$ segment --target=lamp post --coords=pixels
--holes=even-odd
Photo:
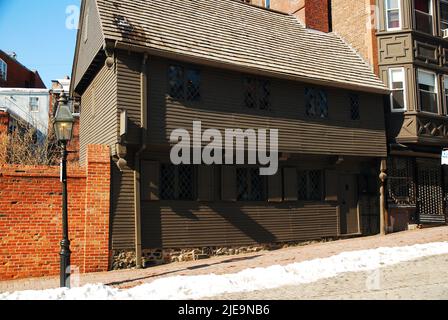
[[[68,216],[67,193],[67,145],[72,137],[74,119],[71,111],[67,103],[67,98],[64,92],[62,92],[58,101],[58,107],[54,121],[54,129],[56,137],[62,147],[61,156],[62,156],[61,163],[62,201],[62,218],[63,238],[60,244],[61,248],[60,255],[60,286],[70,288],[70,257],[71,253],[70,248],[70,242],[68,236]]]

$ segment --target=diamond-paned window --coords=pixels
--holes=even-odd
[[[387,189],[389,202],[398,205],[416,205],[416,196],[415,173],[415,165],[412,158],[393,157],[388,159],[387,168],[388,168]]]
[[[171,164],[162,164],[160,174],[160,192],[159,190],[161,200],[172,200],[193,201],[195,196],[195,175],[193,166],[183,165],[176,166]]]
[[[270,80],[265,80],[257,79],[249,77],[244,78],[245,92],[245,96],[244,98],[245,106],[250,109],[269,110],[271,107],[271,95]]]
[[[321,89],[305,88],[305,101],[306,115],[310,117],[324,118],[328,118],[328,99],[326,91]]]
[[[196,101],[200,100],[200,86],[201,80],[200,71],[195,69],[187,69],[186,74],[187,79],[186,80],[186,99],[189,101]]]
[[[166,164],[162,164],[161,166],[160,177],[160,198],[163,200],[173,200],[175,197],[175,167],[174,165]]]
[[[297,177],[299,179],[297,180],[298,190],[298,199],[305,201],[321,201],[323,196],[323,190],[322,171],[318,170],[308,170],[304,171],[299,169]]]
[[[181,66],[177,66],[171,65],[168,71],[169,93],[170,97],[174,99],[190,101],[199,101],[201,98],[201,73],[199,70],[191,68],[185,68]]]
[[[238,168],[236,172],[237,192],[237,201],[267,201],[266,194],[267,196],[266,187],[266,176],[261,176],[258,168]]]
[[[351,119],[354,120],[360,120],[360,106],[359,95],[355,94],[351,94],[349,95],[350,103],[350,111]]]
[[[171,66],[170,65],[168,74],[169,82],[169,94],[171,98],[183,100],[184,98],[184,71],[182,67],[178,66]]]

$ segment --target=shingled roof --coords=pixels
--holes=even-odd
[[[161,54],[168,53],[241,68],[247,70],[251,69],[265,72],[276,76],[340,87],[349,87],[364,91],[379,92],[383,93],[387,91],[381,80],[372,72],[370,67],[350,46],[334,33],[323,33],[305,28],[295,17],[246,4],[240,1],[230,0],[126,0],[117,1],[96,0],[105,41],[111,40],[143,47]]]

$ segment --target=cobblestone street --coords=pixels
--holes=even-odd
[[[347,273],[335,278],[327,279],[305,285],[285,287],[263,291],[223,295],[211,299],[226,300],[320,300],[347,300],[352,299],[359,300],[365,299],[382,300],[386,299],[399,300],[423,300],[427,299],[434,300],[448,300],[448,255],[442,255],[399,264],[372,272]]]
[[[382,247],[395,247],[435,242],[448,241],[448,227],[435,228],[411,231],[382,236],[349,239],[323,243],[318,243],[272,251],[267,251],[243,255],[217,257],[205,260],[169,264],[140,270],[124,270],[80,275],[79,280],[75,278],[73,283],[80,286],[91,283],[101,283],[120,288],[129,288],[153,281],[163,277],[183,275],[224,274],[235,273],[249,268],[264,267],[275,265],[283,265],[336,255],[342,252],[371,249]],[[0,282],[0,292],[10,292],[26,290],[39,290],[57,288],[59,284],[59,277],[39,278]],[[354,290],[339,292],[350,292],[355,296],[356,292],[365,287],[366,275],[353,275],[345,276],[323,282],[328,282],[328,286],[316,295],[331,296],[331,286],[338,286],[347,281],[347,285],[353,283],[351,277],[358,279],[358,284]],[[438,279],[448,278],[443,276],[441,272],[448,272],[446,257],[434,258],[442,264],[436,268],[440,271],[433,271],[436,267],[427,262],[431,271],[424,274],[420,279],[426,279],[433,276],[427,284],[431,284]],[[299,288],[305,292],[301,297],[312,297],[310,290],[315,290],[311,285],[307,293],[305,288]],[[388,281],[392,275],[388,275],[386,279],[381,278],[383,285],[389,283]],[[282,287],[276,296],[280,298],[284,296],[281,290],[289,290]],[[370,295],[379,295],[381,291],[377,292],[373,291]],[[293,298],[294,292],[288,297]],[[383,271],[382,275],[388,273]]]

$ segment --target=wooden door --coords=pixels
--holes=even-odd
[[[340,224],[341,234],[345,235],[348,234],[356,234],[360,232],[360,224],[358,206],[358,195],[357,180],[356,175],[342,174],[339,180],[339,194],[340,216]]]

